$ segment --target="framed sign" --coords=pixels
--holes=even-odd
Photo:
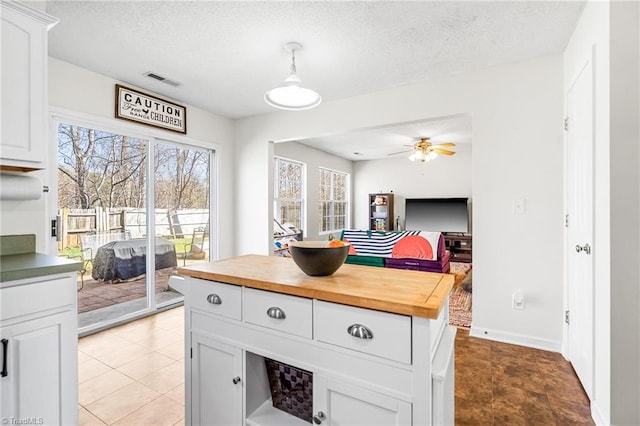
[[[115,117],[122,119],[127,120],[186,134],[187,130],[186,125],[186,107],[168,101],[163,99],[140,92],[139,91],[116,84],[115,107]]]

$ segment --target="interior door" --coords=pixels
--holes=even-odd
[[[567,191],[567,207],[568,221],[566,245],[567,249],[568,345],[568,356],[588,396],[593,399],[594,353],[594,285],[593,262],[595,251],[593,247],[593,204],[594,182],[593,161],[594,157],[593,124],[593,62],[589,59],[567,92]]]

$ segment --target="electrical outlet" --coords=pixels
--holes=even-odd
[[[520,292],[518,291],[513,293],[512,298],[512,308],[515,309],[524,310],[525,308],[525,304],[524,295]]]

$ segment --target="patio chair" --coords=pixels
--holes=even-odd
[[[183,266],[186,266],[186,259],[193,259],[200,260],[205,259],[206,253],[204,249],[206,232],[204,227],[198,227],[193,230],[190,244],[185,244],[183,248],[184,252],[177,254],[177,257],[183,260]]]

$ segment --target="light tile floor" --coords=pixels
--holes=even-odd
[[[79,425],[184,425],[184,308],[180,307],[79,339],[78,363],[79,385]]]

